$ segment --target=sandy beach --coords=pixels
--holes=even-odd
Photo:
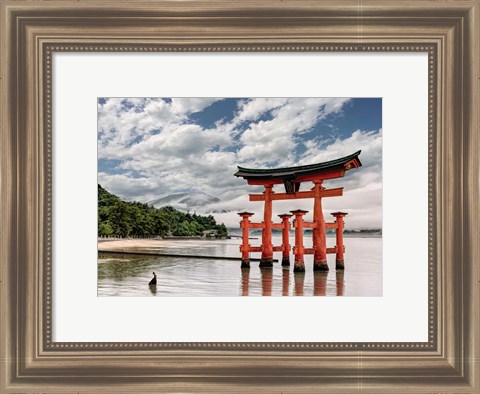
[[[98,250],[99,252],[111,250],[116,250],[131,249],[138,250],[142,249],[149,250],[163,248],[182,248],[197,247],[202,244],[206,246],[215,243],[215,240],[201,239],[128,239],[98,239]]]

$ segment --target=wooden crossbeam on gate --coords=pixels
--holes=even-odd
[[[289,194],[285,193],[271,193],[271,200],[283,200],[315,198],[314,190],[310,191],[302,191],[294,193]],[[328,189],[324,189],[320,191],[320,197],[334,197],[343,195],[343,186],[338,188]],[[265,201],[265,194],[263,193],[261,194],[249,194],[250,201]]]

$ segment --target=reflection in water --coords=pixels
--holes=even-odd
[[[273,272],[273,268],[263,267],[259,269],[261,270],[262,283],[262,296],[271,296],[272,294],[272,288]]]
[[[241,274],[242,292],[242,296],[248,296],[249,294],[249,279],[250,269],[248,268],[241,268]]]
[[[304,296],[304,292],[305,272],[294,272],[294,280],[295,292],[295,296]]]
[[[156,295],[157,291],[157,289],[156,285],[149,285],[149,288],[152,295]]]
[[[290,272],[288,266],[287,268],[283,268],[282,273],[282,296],[288,296],[289,294],[289,286]]]
[[[344,274],[346,273],[342,270],[340,270],[336,272],[336,280],[337,296],[343,296],[344,294]]]
[[[305,273],[293,273],[293,266],[283,268],[279,262],[269,269],[260,269],[257,263],[251,262],[251,269],[240,269],[239,261],[208,259],[191,259],[183,257],[172,257],[99,253],[98,274],[98,296],[151,296],[162,297],[168,296],[183,297],[212,296],[216,297],[253,296],[382,296],[382,259],[381,238],[347,238],[349,255],[346,271],[335,271],[335,255],[328,255],[329,272],[313,271],[313,256],[305,255]],[[191,254],[218,254],[230,256],[237,256],[239,240],[212,241],[189,241],[190,246],[186,247],[186,241],[179,242],[177,247],[159,249],[160,252]],[[152,289],[148,286],[153,270],[157,275],[157,287]]]
[[[327,280],[329,272],[321,271],[314,271],[313,275],[314,277],[314,286],[313,295],[316,296],[326,296],[327,290]]]
[[[313,296],[327,296],[329,272],[321,271],[313,271]],[[259,268],[261,276],[261,296],[271,296],[274,283],[274,269],[263,267]],[[294,292],[295,296],[303,296],[305,292],[305,272],[292,273],[294,276]],[[249,296],[250,275],[251,269],[247,268],[241,268],[241,296]],[[289,268],[282,267],[282,288],[281,286],[282,296],[288,296],[290,292],[290,278],[291,272]],[[336,279],[336,296],[343,296],[344,292],[344,271],[338,271],[334,274]],[[150,289],[154,295],[157,289],[154,290]]]

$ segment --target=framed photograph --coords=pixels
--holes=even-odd
[[[480,298],[479,239],[479,37],[480,7],[477,1],[381,1],[215,2],[46,2],[13,0],[1,2],[2,33],[1,234],[1,392],[344,392],[480,392],[479,304]]]

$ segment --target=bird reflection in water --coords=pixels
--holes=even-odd
[[[259,269],[261,270],[262,283],[262,296],[271,296],[272,294],[272,288],[273,272],[273,268],[263,267]]]
[[[157,289],[156,285],[153,285],[149,286],[150,291],[152,295],[156,295],[157,291]]]

